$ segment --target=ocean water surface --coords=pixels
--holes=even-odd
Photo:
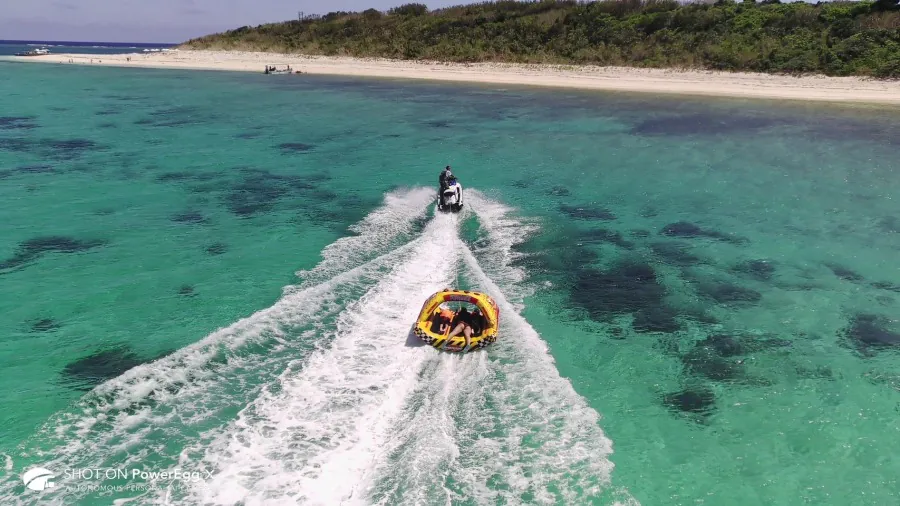
[[[149,53],[172,49],[175,44],[142,43],[81,42],[61,41],[34,41],[0,40],[0,56],[8,56],[40,48],[46,48],[52,53],[96,54],[98,55],[111,54]]]
[[[900,261],[897,111],[862,108],[324,77],[0,64],[0,349],[0,504],[280,504],[611,504],[850,505],[891,504],[900,493],[900,364]],[[490,349],[463,356],[442,354],[408,339],[411,324],[427,296],[450,285],[488,292],[501,305],[501,339]],[[433,202],[438,172],[449,163],[466,189],[465,211],[457,215],[435,214]],[[54,486],[41,491],[25,488],[21,474],[36,465],[54,472]],[[126,470],[128,477],[84,475],[84,469]],[[193,475],[130,475],[132,470]]]

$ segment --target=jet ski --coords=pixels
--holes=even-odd
[[[459,212],[463,206],[463,192],[461,184],[454,178],[448,179],[448,186],[438,195],[437,210],[445,212]]]

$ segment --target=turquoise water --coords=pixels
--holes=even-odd
[[[900,285],[896,111],[768,102],[711,100],[316,77],[0,64],[0,272],[0,405],[2,413],[0,500],[3,504],[106,504],[129,497],[137,504],[889,504],[898,495],[900,394],[898,296]],[[409,328],[426,296],[449,285],[492,293],[502,308],[500,341],[482,354],[445,355],[407,341]],[[466,188],[466,209],[458,216],[435,215],[432,201],[438,171],[450,163]],[[198,472],[196,481],[170,477],[86,478],[81,469]],[[21,473],[38,464],[54,472],[56,487],[37,492],[23,487]]]

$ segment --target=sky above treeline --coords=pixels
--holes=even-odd
[[[251,26],[297,18],[299,11],[308,14],[323,14],[334,11],[360,11],[370,8],[384,10],[407,3],[423,3],[432,9],[470,3],[475,0],[199,0],[50,0],[9,1],[4,3],[0,15],[0,40],[54,40],[58,41],[178,43],[194,37],[247,25]]]

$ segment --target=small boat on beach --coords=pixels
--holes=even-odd
[[[47,55],[51,52],[46,48],[38,48],[40,49],[35,49],[17,53],[16,52],[15,56],[36,56]]]
[[[288,65],[266,65],[264,74],[293,74],[293,69]],[[296,73],[300,73],[299,71]]]

